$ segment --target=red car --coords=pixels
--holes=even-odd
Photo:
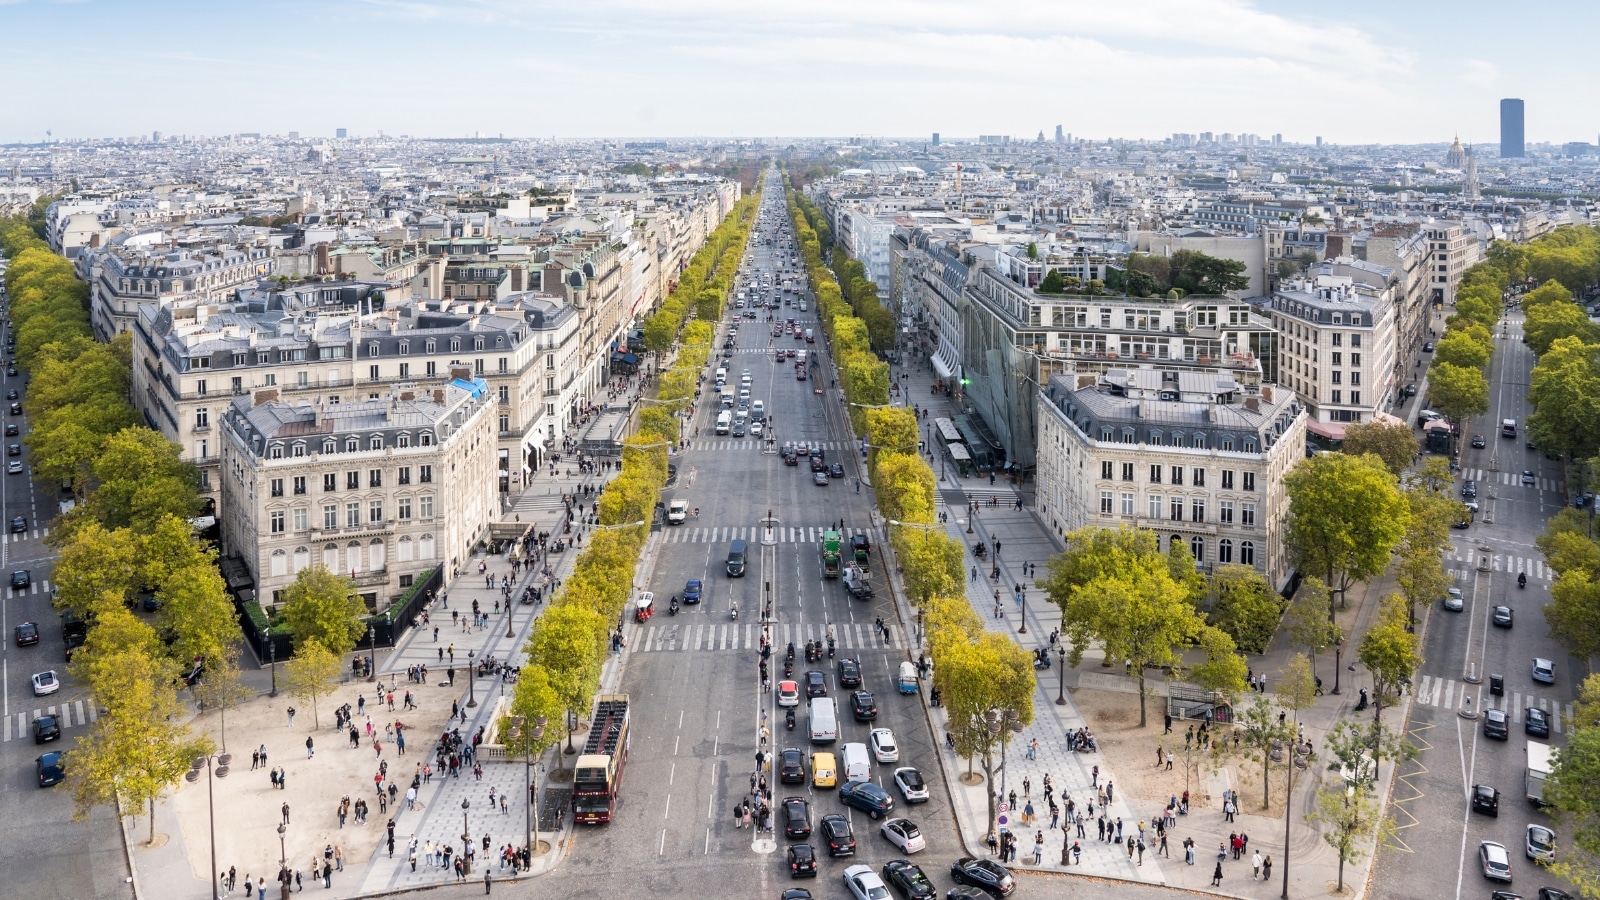
[[[807,374],[805,368],[802,366],[796,366],[795,373],[796,380],[801,381],[807,380]]]

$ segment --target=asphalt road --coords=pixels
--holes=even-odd
[[[1397,840],[1378,854],[1373,895],[1379,898],[1482,898],[1501,885],[1483,878],[1476,855],[1480,841],[1503,843],[1512,857],[1513,890],[1531,897],[1542,885],[1572,889],[1524,857],[1524,829],[1530,822],[1551,826],[1551,819],[1528,804],[1524,794],[1525,746],[1530,737],[1524,733],[1526,706],[1541,707],[1558,720],[1575,698],[1584,663],[1567,655],[1549,636],[1542,612],[1551,584],[1534,540],[1570,495],[1561,483],[1561,465],[1526,447],[1527,382],[1535,357],[1520,340],[1521,314],[1509,317],[1508,338],[1499,341],[1491,372],[1491,409],[1468,433],[1483,433],[1487,447],[1463,449],[1461,477],[1478,481],[1479,501],[1492,524],[1481,519],[1466,530],[1451,532],[1462,559],[1445,559],[1465,600],[1463,612],[1451,612],[1433,604],[1408,737],[1422,751],[1418,760],[1403,767],[1395,788],[1392,813],[1399,828]],[[1486,739],[1480,718],[1466,719],[1457,714],[1465,700],[1477,711],[1488,705],[1510,711],[1509,741]],[[1481,782],[1501,791],[1498,818],[1468,811],[1468,790]],[[1557,662],[1556,684],[1536,684],[1531,677],[1531,660],[1538,655]],[[1492,627],[1491,608],[1503,604],[1514,608],[1513,628]],[[1518,420],[1519,438],[1500,438],[1498,422],[1506,417]],[[1504,674],[1505,696],[1491,697],[1486,673]],[[1565,742],[1559,723],[1548,738],[1554,746]],[[1517,588],[1517,571],[1529,571],[1527,588]],[[1481,684],[1469,683],[1465,677],[1474,665]],[[1523,485],[1522,472],[1533,472],[1534,485]],[[1488,571],[1479,571],[1478,559],[1487,556]]]
[[[39,788],[35,760],[42,752],[72,749],[93,711],[86,692],[66,675],[61,620],[51,607],[49,591],[54,553],[44,542],[44,524],[55,516],[57,499],[51,486],[33,482],[26,473],[0,477],[0,503],[7,526],[18,515],[26,518],[26,531],[5,531],[0,546],[0,570],[7,578],[0,590],[0,709],[0,807],[7,811],[0,819],[0,869],[8,873],[1,895],[28,896],[42,900],[127,897],[130,892],[125,883],[128,874],[120,830],[110,809],[96,809],[84,822],[72,822],[73,804],[67,783]],[[19,434],[0,437],[7,450],[6,462],[19,459],[27,466],[29,450],[22,445],[19,456],[10,456],[9,444],[21,444],[28,429],[26,378],[6,375],[0,366],[0,392],[16,391],[25,408],[22,417],[8,414],[9,400],[0,409],[4,425],[19,425]],[[39,714],[63,714],[62,738],[40,746],[32,739],[31,723]],[[63,682],[57,693],[35,698],[30,679],[35,673],[54,669]],[[15,627],[25,621],[39,625],[40,642],[29,646],[16,646]],[[21,590],[9,587],[11,572],[27,569],[33,584]]]

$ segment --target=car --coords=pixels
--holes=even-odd
[[[813,474],[813,482],[818,486],[827,486],[830,480],[829,477],[825,471],[818,471]]]
[[[880,827],[880,834],[907,854],[911,854],[926,848],[926,840],[918,827],[911,820],[899,817],[886,819]]]
[[[1415,396],[1417,392],[1417,385],[1414,383],[1409,383],[1404,389],[1404,396],[1409,397]]]
[[[1511,607],[1504,605],[1498,605],[1492,608],[1491,621],[1494,626],[1504,628],[1511,628],[1513,625],[1513,611]]]
[[[826,840],[830,857],[854,855],[856,848],[856,844],[849,821],[845,816],[837,814],[825,815],[820,821],[819,827],[824,840]]]
[[[839,660],[837,664],[838,676],[838,682],[841,687],[859,687],[862,682],[860,666],[858,660],[846,657]]]
[[[26,516],[16,516],[11,519],[10,530],[13,533],[22,533],[27,531],[28,527]]]
[[[794,444],[794,449],[799,456],[809,458],[810,454],[808,442],[802,441]]]
[[[7,400],[11,401],[15,401],[19,399],[19,392],[15,389],[9,389],[7,393]]]
[[[809,461],[810,470],[816,473],[826,473],[827,466],[819,456],[812,455]]]
[[[915,803],[927,802],[929,798],[929,792],[925,782],[917,769],[913,767],[902,767],[894,770],[892,777],[895,784],[908,804]]]
[[[1424,343],[1422,350],[1426,353],[1432,353],[1434,350],[1434,345],[1432,341]]]
[[[881,878],[908,900],[935,900],[937,892],[931,881],[919,867],[902,858],[888,861],[881,869]]]
[[[1486,448],[1486,438],[1481,434],[1474,434],[1471,439],[1471,447],[1476,448]]]
[[[829,473],[832,478],[843,478],[847,476],[841,463],[835,462],[829,468]]]
[[[17,443],[12,443],[7,446],[7,456],[12,457],[16,457],[21,455],[22,451],[21,445]]]
[[[795,376],[797,381],[807,381],[807,373],[804,367],[797,366],[795,370]]]
[[[785,465],[794,466],[798,466],[798,456],[792,447],[786,448],[783,452],[783,460]]]
[[[1512,868],[1508,852],[1504,846],[1496,842],[1490,841],[1482,841],[1479,846],[1478,854],[1482,870],[1485,878],[1508,883],[1512,881]]]
[[[1489,785],[1475,784],[1471,790],[1470,807],[1475,812],[1480,812],[1493,817],[1498,817],[1499,791]]]
[[[860,690],[851,693],[852,712],[857,722],[862,722],[875,720],[878,712],[872,692]]]
[[[6,370],[6,374],[13,377],[18,375],[18,369],[13,365],[7,365]]]
[[[779,681],[777,688],[777,702],[779,707],[797,707],[799,703],[799,689],[798,682],[791,680]]]
[[[1476,481],[1468,480],[1463,482],[1461,490],[1461,495],[1463,499],[1475,499],[1477,495]]]
[[[18,436],[20,433],[20,429],[18,425],[14,423],[7,423],[5,426],[5,436]]]
[[[15,626],[14,632],[16,645],[20,647],[33,645],[39,643],[39,630],[37,624],[30,621],[24,621]]]
[[[780,783],[789,784],[805,784],[806,776],[804,761],[804,754],[797,748],[784,748],[779,755],[779,761]]]
[[[817,670],[810,670],[805,675],[805,687],[807,699],[827,696],[827,690],[825,674]]]
[[[7,468],[8,474],[22,474],[24,471],[24,466],[22,462],[16,460],[8,461]]]
[[[871,818],[876,819],[881,818],[893,811],[895,805],[892,796],[883,788],[872,782],[849,782],[840,788],[839,795],[842,802],[851,807],[868,813]]]
[[[760,437],[763,433],[764,427],[761,421],[755,421],[750,424],[749,429],[750,436]]]
[[[1509,739],[1509,718],[1505,710],[1492,708],[1484,709],[1483,718],[1483,733],[1486,738],[1505,741]]]
[[[1555,665],[1553,661],[1543,658],[1534,658],[1531,667],[1531,676],[1534,681],[1547,684],[1555,684]]]
[[[945,900],[991,900],[990,895],[987,891],[977,887],[968,885],[958,885],[946,891]]]
[[[1525,853],[1528,858],[1547,864],[1554,862],[1556,857],[1555,836],[1554,831],[1547,827],[1537,824],[1531,823],[1526,826],[1525,833]]]
[[[790,889],[783,892],[780,897],[780,900],[812,900],[812,895],[808,890],[802,889]]]
[[[1464,610],[1464,595],[1460,589],[1452,587],[1447,590],[1447,594],[1443,601],[1442,605],[1445,610],[1458,612]]]
[[[737,437],[744,437],[746,434],[746,425],[741,421],[734,423],[732,431],[732,436]]]
[[[1560,889],[1551,887],[1541,887],[1538,891],[1536,900],[1577,900],[1571,894]]]
[[[33,720],[32,727],[33,737],[36,744],[44,743],[59,739],[61,735],[60,721],[53,715],[43,715]]]
[[[56,672],[52,670],[48,670],[35,674],[31,678],[31,682],[34,696],[44,696],[56,693],[60,687],[60,682]]]
[[[14,402],[10,404],[10,414],[14,416],[22,415],[22,405],[18,402]]]
[[[888,900],[889,893],[881,878],[866,865],[853,865],[844,870],[843,879],[854,900]]]
[[[958,885],[973,885],[1003,896],[1015,891],[1016,883],[1010,872],[1000,865],[986,858],[963,857],[956,860],[951,866],[951,876]]]
[[[785,836],[791,838],[801,838],[809,836],[812,831],[809,802],[805,798],[796,796],[785,797],[782,803]]]
[[[886,728],[875,728],[869,734],[869,744],[878,763],[884,763],[898,762],[899,758],[899,750],[891,730]]]
[[[64,753],[60,751],[50,751],[36,758],[36,770],[39,787],[46,787],[59,783],[65,779],[65,766]]]
[[[792,878],[811,877],[816,877],[818,872],[815,854],[813,849],[808,843],[789,845],[787,853],[787,858]],[[789,892],[785,892],[785,897],[789,897]],[[808,892],[805,897],[810,897]]]
[[[1549,716],[1544,710],[1537,707],[1528,707],[1525,711],[1525,733],[1531,736],[1549,738],[1550,728]]]
[[[71,663],[75,649],[85,644],[86,639],[86,635],[79,633],[73,633],[69,632],[64,635],[64,643],[65,647],[64,658],[66,662]]]
[[[703,581],[700,579],[689,579],[686,583],[683,593],[683,602],[687,604],[696,604],[700,603],[703,593]]]
[[[1535,474],[1530,470],[1523,470],[1521,477],[1521,483],[1525,486],[1534,486],[1537,480]]]
[[[668,509],[667,522],[670,525],[681,525],[685,523],[688,517],[689,511],[689,505],[687,500],[678,499],[671,502]]]

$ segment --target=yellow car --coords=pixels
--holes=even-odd
[[[835,787],[837,783],[837,764],[834,754],[830,752],[815,752],[812,757],[812,782],[815,787]]]

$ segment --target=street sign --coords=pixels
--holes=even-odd
[[[1002,815],[1009,812],[1010,807],[1009,803],[1005,801],[1000,801],[997,807],[997,812]]]
[[[997,816],[997,823],[1003,830],[1008,823],[1008,817],[1004,815]]]

